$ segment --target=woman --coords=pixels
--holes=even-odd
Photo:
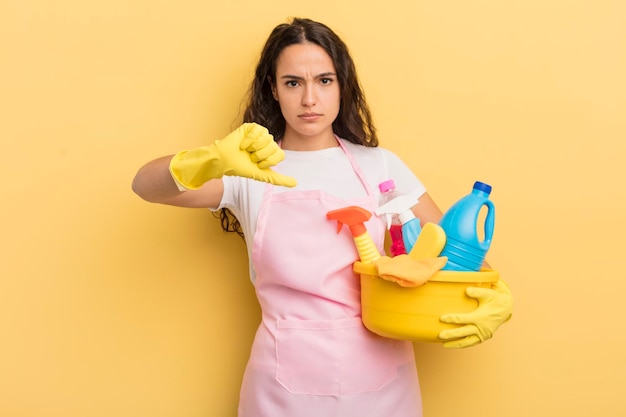
[[[205,147],[157,159],[141,168],[133,181],[133,191],[148,201],[188,207],[205,207],[222,211],[223,228],[242,231],[249,251],[250,273],[262,310],[262,322],[257,332],[243,381],[239,409],[239,417],[345,416],[410,417],[421,416],[421,401],[412,344],[376,336],[363,327],[360,317],[359,284],[351,268],[358,255],[349,232],[337,234],[336,224],[326,219],[326,212],[354,204],[373,212],[378,205],[377,184],[392,177],[399,189],[420,199],[413,211],[422,222],[437,222],[442,214],[421,183],[399,158],[378,146],[376,132],[350,56],[344,43],[326,25],[306,19],[296,19],[276,27],[266,42],[256,70],[243,125],[223,139]],[[377,247],[382,251],[385,232],[384,222],[375,216],[365,224]]]

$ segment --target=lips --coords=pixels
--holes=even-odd
[[[298,117],[303,120],[310,121],[314,121],[322,117],[322,114],[314,113],[305,113],[298,115]]]

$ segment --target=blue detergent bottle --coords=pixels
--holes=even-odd
[[[447,240],[441,255],[448,257],[448,261],[443,269],[458,271],[479,271],[491,244],[495,221],[495,208],[493,203],[489,198],[492,187],[484,182],[476,181],[470,194],[466,195],[454,204],[444,215],[439,223],[445,232]],[[487,208],[483,226],[484,233],[482,239],[478,232],[480,227],[479,218],[483,206]]]

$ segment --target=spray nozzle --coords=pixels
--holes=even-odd
[[[418,198],[406,195],[401,195],[379,207],[375,212],[379,216],[384,214],[386,217],[388,228],[391,224],[391,215],[397,214],[399,217],[402,224],[406,223],[415,217],[411,209],[412,207],[418,203]]]
[[[338,223],[337,233],[340,232],[344,224],[349,226],[351,232],[354,237],[359,236],[366,232],[365,222],[371,218],[372,213],[358,206],[349,206],[340,209],[329,211],[326,216],[330,220],[336,220]]]

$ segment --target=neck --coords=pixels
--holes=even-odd
[[[302,151],[316,151],[339,146],[336,138],[331,131],[315,136],[306,136],[300,135],[295,132],[286,131],[284,136],[281,141],[281,148],[285,150]]]

